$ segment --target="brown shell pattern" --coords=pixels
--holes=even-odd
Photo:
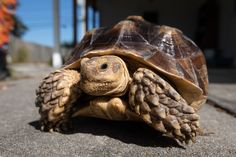
[[[109,49],[116,50],[124,50],[124,54],[127,51],[135,56],[131,59],[135,59],[135,57],[142,58],[146,63],[150,63],[163,71],[172,75],[177,76],[183,80],[181,81],[187,81],[200,88],[205,96],[206,95],[208,86],[208,77],[205,60],[204,56],[202,52],[196,45],[196,44],[187,37],[179,30],[175,28],[166,26],[161,26],[155,25],[146,21],[142,17],[136,16],[129,16],[128,18],[109,28],[105,28],[95,29],[91,31],[86,34],[81,42],[77,47],[72,54],[71,58],[67,61],[66,65],[72,64],[72,63],[85,56],[92,52],[98,53],[99,56],[101,51],[105,51]]]

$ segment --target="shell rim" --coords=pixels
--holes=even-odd
[[[151,63],[146,60],[140,56],[139,56],[134,52],[136,51],[114,48],[110,48],[105,50],[104,49],[98,50],[93,50],[88,52],[75,61],[70,64],[64,66],[63,68],[68,69],[79,68],[81,59],[86,57],[90,58],[96,56],[110,55],[114,55],[122,57],[127,57],[135,60],[142,63],[142,64],[146,65],[152,69],[153,69],[162,74],[171,80],[175,85],[178,91],[192,107],[193,106],[196,110],[200,108],[201,104],[202,104],[206,101],[207,97],[207,96],[203,94],[203,90],[199,87],[193,83],[186,79],[177,75],[170,73]],[[199,101],[201,101],[200,106],[199,105]],[[185,87],[181,87],[181,85],[183,86]]]

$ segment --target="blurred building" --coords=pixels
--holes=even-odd
[[[94,28],[110,26],[131,15],[138,15],[142,16],[149,21],[159,25],[166,25],[178,28],[185,34],[197,43],[198,46],[204,51],[209,67],[236,67],[236,46],[233,45],[236,41],[236,0],[70,0],[72,1],[63,0],[64,3],[69,3],[73,2],[74,7],[67,10],[72,12],[75,15],[73,25],[74,29],[73,44],[69,43],[67,47],[72,47],[81,40],[86,31],[88,31]],[[40,58],[39,55],[43,56],[41,60],[45,61],[44,52],[40,53],[43,48],[38,51],[31,51],[33,47],[38,49],[38,45],[34,46],[30,47],[28,43],[26,44],[19,44],[19,46],[16,44],[12,46],[12,53],[17,52],[21,53],[28,47],[28,55],[34,62],[34,58]],[[64,6],[60,6],[61,11]],[[21,56],[17,54],[12,54],[16,56]],[[40,54],[29,54],[31,53],[39,53]],[[59,23],[57,28],[61,27]],[[67,18],[65,21],[70,22]],[[69,55],[69,53],[65,53],[61,55],[65,54]],[[62,16],[58,18],[63,18]]]
[[[236,65],[236,46],[234,46],[236,39],[236,0],[170,0],[89,0],[83,1],[86,2],[86,25],[87,31],[94,27],[105,26],[109,26],[114,24],[130,15],[141,15],[147,20],[160,25],[167,25],[179,28],[181,30],[198,44],[204,51],[209,64],[209,66],[218,67],[231,67]],[[80,25],[84,22],[81,20]],[[81,4],[81,0],[77,0],[79,1]]]

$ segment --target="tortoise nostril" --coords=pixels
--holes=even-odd
[[[100,67],[102,69],[107,69],[108,66],[107,63],[103,63]]]

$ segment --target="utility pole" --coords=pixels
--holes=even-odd
[[[85,0],[85,31],[88,31],[88,9],[90,2],[91,4],[90,0]]]
[[[86,31],[86,1],[88,0],[77,0],[77,7],[81,8],[80,9],[79,12],[81,12],[77,15],[79,15],[77,21],[78,19],[78,26],[80,27],[76,27],[80,29],[80,34],[79,32],[77,40],[81,40],[83,37]]]
[[[57,67],[57,68],[61,66],[62,66],[62,58],[60,52],[60,24],[59,7],[59,0],[53,0],[53,12],[54,28],[54,51],[52,57],[52,63],[53,67]]]
[[[75,47],[77,44],[77,40],[78,42],[77,37],[77,19],[78,21],[77,14],[77,0],[73,0],[73,46]]]

